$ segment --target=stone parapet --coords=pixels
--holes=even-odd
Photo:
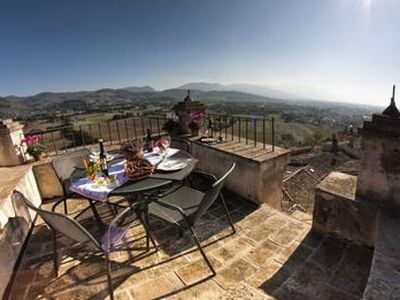
[[[31,166],[20,166],[9,168],[0,168],[0,181],[1,183],[0,190],[0,265],[1,269],[0,274],[0,299],[5,291],[13,272],[15,264],[18,258],[35,216],[35,214],[27,209],[26,206],[12,201],[11,197],[13,190],[17,190],[21,192],[32,201],[35,205],[40,206],[41,200]]]
[[[330,234],[341,238],[346,239],[361,245],[374,246],[376,231],[376,214],[377,210],[375,205],[367,202],[357,201],[355,197],[357,178],[358,177],[338,172],[332,172],[316,187],[313,217],[313,229],[324,234]]]
[[[289,151],[282,148],[276,147],[274,152],[262,148],[253,146],[249,147],[242,143],[236,142],[228,142],[216,145],[208,145],[195,141],[191,143],[191,149],[193,156],[199,160],[196,166],[200,170],[215,174],[220,177],[230,166],[234,161],[237,165],[236,170],[231,174],[226,183],[226,187],[237,194],[258,204],[266,203],[272,207],[279,209],[281,204],[283,177],[286,166],[289,160]]]

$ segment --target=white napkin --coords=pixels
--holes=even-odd
[[[158,148],[154,148],[153,152],[146,153],[145,152],[144,157],[150,164],[155,165],[156,165],[162,161],[163,157],[161,156],[159,151]],[[180,151],[179,149],[171,148],[167,148],[165,158],[171,157],[172,156]]]

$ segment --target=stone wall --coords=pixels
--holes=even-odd
[[[358,177],[338,172],[333,172],[316,187],[313,217],[313,229],[324,234],[329,234],[352,241],[357,244],[370,246],[374,246],[376,233],[377,215],[377,210],[374,204],[356,200],[355,197],[357,178]]]
[[[196,166],[197,169],[222,176],[234,162],[238,165],[226,182],[226,187],[230,190],[245,198],[260,204],[265,203],[279,210],[281,201],[283,177],[289,154],[286,152],[271,154],[262,160],[252,159],[239,154],[239,151],[226,151],[197,142],[191,142],[191,149],[193,156],[199,160]]]
[[[35,216],[32,212],[27,210],[26,206],[20,203],[13,203],[11,196],[14,189],[18,190],[28,197],[34,204],[40,206],[41,200],[31,166],[20,166],[11,168],[0,168],[0,181],[2,184],[0,188],[0,271],[0,298],[2,297],[13,272],[14,266],[19,256],[23,244],[26,238],[33,220]]]

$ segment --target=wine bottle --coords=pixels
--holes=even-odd
[[[147,129],[146,142],[146,149],[148,152],[152,152],[153,150],[153,141],[151,135],[151,130],[149,129]]]
[[[104,177],[108,177],[108,168],[107,159],[104,150],[103,140],[101,139],[99,139],[98,142],[99,142],[100,152],[99,156],[101,169],[102,173],[102,174]]]

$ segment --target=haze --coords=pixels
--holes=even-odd
[[[200,81],[228,83],[252,83],[266,85],[290,92],[296,89],[316,89],[324,92],[327,99],[379,105],[385,105],[390,97],[392,83],[400,83],[400,33],[400,1],[392,0],[274,0],[240,0],[112,1],[17,1],[1,1],[0,14],[0,95],[24,95],[47,91],[69,91],[148,84],[158,89],[175,87],[188,82]]]

